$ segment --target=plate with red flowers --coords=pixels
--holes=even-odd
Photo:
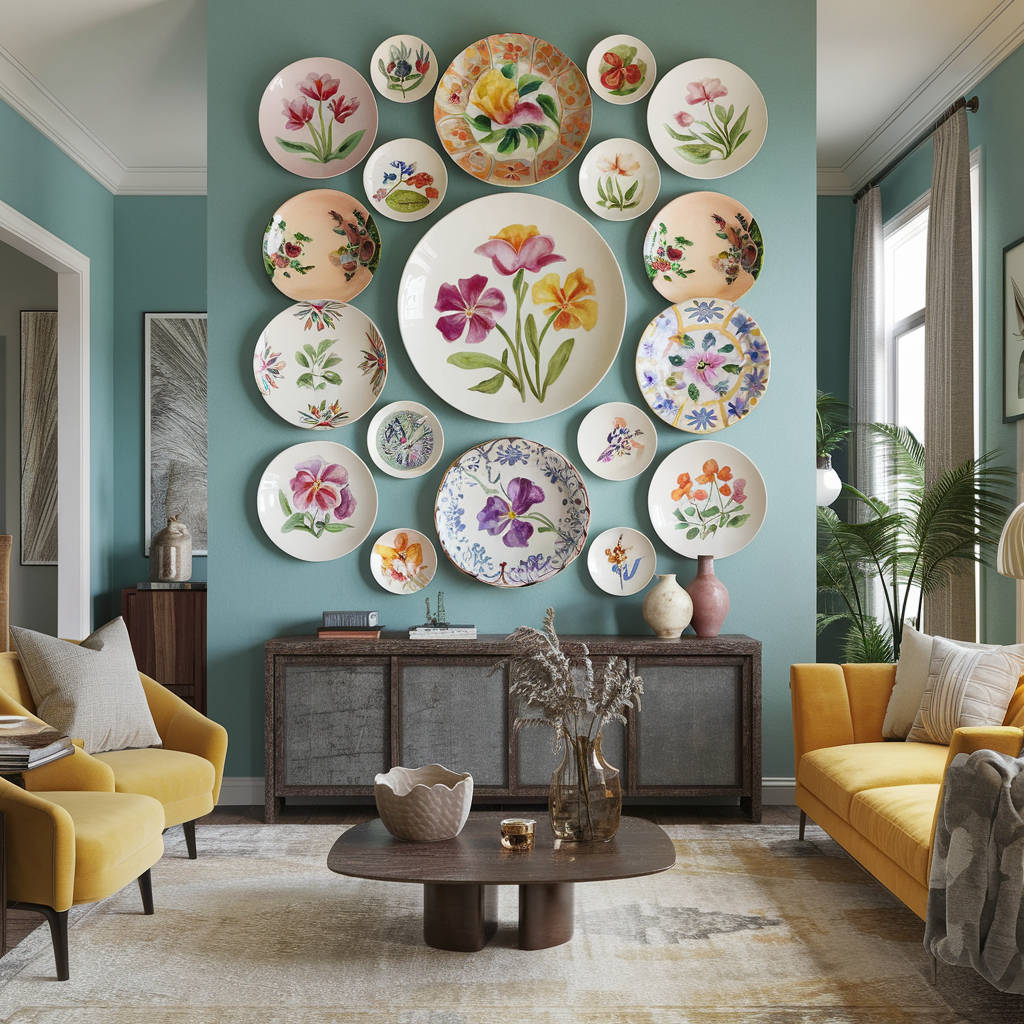
[[[317,440],[294,445],[281,452],[269,463],[262,476],[257,490],[257,510],[262,527],[272,542],[288,554],[305,561],[323,561],[338,558],[352,551],[366,539],[375,521],[378,503],[376,487],[369,469],[356,453],[338,443]]]
[[[695,559],[702,555],[722,557],[736,553],[752,541],[762,526],[767,511],[767,496],[763,478],[756,466],[747,456],[733,446],[714,440],[698,440],[681,446],[667,455],[653,475],[648,493],[648,509],[654,529],[665,544],[678,553]]]
[[[657,73],[656,61],[650,48],[641,40],[631,35],[617,34],[604,39],[593,48],[587,62],[587,76],[594,94],[613,104],[632,104],[644,97],[653,87]]]
[[[455,163],[472,176],[493,185],[516,187],[535,185],[564,170],[583,149],[591,128],[592,102],[586,76],[564,53],[547,41],[520,33],[503,33],[478,40],[457,56],[442,76],[435,91],[434,120],[441,143]]]
[[[404,138],[391,141],[378,148],[365,162],[363,174],[363,185],[370,207],[376,213],[398,221],[417,221],[436,211],[443,200],[447,187],[447,170],[440,154],[421,140],[410,138]]]
[[[259,109],[259,128],[264,145],[274,160],[289,171],[308,178],[324,178],[336,176],[357,165],[371,149],[378,127],[378,111],[372,89],[362,75],[348,64],[331,58],[317,57],[296,61],[277,73],[264,90]]]
[[[370,74],[374,86],[381,95],[391,101],[403,103],[413,102],[427,95],[433,88],[437,80],[438,72],[436,57],[420,37],[409,35],[395,35],[385,40],[377,47],[371,59]]]
[[[583,551],[590,519],[589,499],[580,473],[564,455],[540,443],[520,437],[500,437],[480,444],[463,453],[447,470],[439,486],[435,509],[435,526],[441,546],[449,560],[463,573],[484,583],[503,588],[516,588],[543,582],[558,574]]]
[[[428,537],[414,529],[406,527],[385,532],[374,542],[370,555],[370,570],[375,581],[387,591],[400,595],[415,593],[427,586],[434,576],[437,568],[437,555]]]

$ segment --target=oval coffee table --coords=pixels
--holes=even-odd
[[[533,851],[511,851],[501,848],[499,827],[503,812],[473,812],[458,838],[430,844],[399,841],[388,833],[379,818],[353,827],[340,836],[328,855],[327,866],[336,873],[375,880],[418,883],[424,886],[424,940],[428,945],[445,950],[478,951],[485,946],[497,927],[497,885],[519,885],[518,946],[523,949],[541,949],[568,942],[574,931],[574,883],[644,876],[669,869],[675,862],[674,846],[661,827],[641,818],[623,817],[617,835],[608,843],[575,843],[556,841],[545,817],[539,817]]]

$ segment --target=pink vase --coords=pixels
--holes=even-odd
[[[698,637],[714,637],[718,635],[729,610],[730,602],[728,590],[714,574],[713,555],[699,555],[698,560],[698,572],[692,581],[686,585],[685,589],[692,599],[693,611],[691,624]]]

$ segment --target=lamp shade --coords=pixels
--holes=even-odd
[[[997,571],[1002,575],[1024,580],[1024,503],[1020,503],[1011,513],[1003,529],[998,545],[996,561]]]

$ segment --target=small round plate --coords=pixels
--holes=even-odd
[[[7,715],[0,715],[0,729],[11,729],[16,728],[28,721],[27,716]]]
[[[644,260],[648,276],[657,291],[672,303],[680,303],[695,297],[711,296],[728,301],[737,300],[753,286],[761,272],[764,255],[764,243],[756,220],[742,203],[716,192],[702,191],[679,196],[659,210],[648,229],[644,244]]]
[[[427,586],[434,577],[437,567],[436,553],[431,541],[424,535],[412,528],[401,528],[384,533],[374,542],[370,555],[370,567],[374,580],[383,588],[392,593],[402,595],[415,593]]]
[[[378,411],[369,424],[367,432],[367,446],[371,459],[384,473],[399,478],[414,478],[424,475],[437,465],[443,452],[444,440],[443,430],[436,416],[426,407],[414,401],[406,400],[393,402]]]
[[[632,104],[646,96],[654,84],[657,73],[656,61],[650,48],[638,38],[630,35],[620,34],[606,37],[593,48],[587,62],[587,76],[594,94],[613,104]]]
[[[417,221],[434,212],[442,203],[447,187],[447,170],[439,153],[419,139],[405,138],[392,141],[378,148],[369,158],[364,166],[363,186],[373,212],[398,221]]]
[[[722,557],[736,553],[752,541],[763,523],[768,505],[764,481],[758,469],[749,458],[733,446],[714,440],[697,440],[679,447],[667,455],[652,476],[648,496],[648,510],[656,533],[669,548],[690,558],[706,555]]]
[[[678,65],[663,77],[651,96],[647,111],[648,130],[655,149],[670,167],[689,177],[707,179],[723,177],[745,166],[758,152],[766,135],[768,119],[763,95],[748,74],[734,64],[716,58],[701,58]]]
[[[282,69],[266,87],[259,108],[259,128],[264,145],[275,161],[288,170],[307,178],[324,178],[336,176],[357,165],[370,151],[377,131],[378,119],[377,105],[369,85],[359,72],[347,64],[332,58],[318,57],[299,60]]]
[[[371,408],[383,389],[387,373],[387,355],[383,340],[372,320],[353,306],[328,300],[295,304],[282,311],[268,324],[257,341],[253,359],[254,378],[264,399],[277,414],[292,424],[309,429],[328,429],[354,422]],[[315,320],[317,333],[309,334]]]
[[[603,532],[594,539],[588,551],[587,566],[593,580],[600,589],[614,596],[628,596],[641,592],[651,580],[656,570],[656,554],[653,544],[645,535],[629,527],[617,527]]]
[[[657,415],[671,426],[693,433],[709,433],[726,428],[747,415],[763,395],[769,382],[770,352],[759,325],[738,306],[712,298],[696,298],[685,304],[672,305],[650,322],[640,340],[636,360],[637,381],[646,401]]]
[[[370,61],[370,76],[374,86],[381,95],[390,100],[401,103],[413,102],[427,95],[433,88],[437,80],[438,70],[436,58],[424,41],[417,36],[402,34],[387,38],[377,47]]]
[[[601,218],[612,221],[625,221],[634,219],[647,212],[656,200],[661,187],[661,175],[656,158],[643,145],[628,139],[618,138],[602,142],[592,147],[581,164],[579,174],[579,187],[584,200],[589,208]]]
[[[601,478],[617,481],[630,479],[639,475],[652,463],[657,449],[657,435],[653,423],[641,409],[629,403],[614,402],[604,404],[593,409],[584,417],[577,434],[577,445],[581,459],[588,470]]]
[[[378,503],[376,487],[369,469],[356,453],[339,444],[322,439],[298,444],[281,451],[267,466],[258,485],[257,508],[260,522],[271,541],[288,554],[306,561],[326,561],[348,554],[366,539],[375,521]]]
[[[288,199],[273,215],[263,238],[263,258],[266,271],[277,288],[292,299],[313,301],[328,299],[347,302],[364,290],[372,279],[379,265],[381,253],[380,235],[373,218],[365,207],[350,195],[332,189],[313,189]]]

